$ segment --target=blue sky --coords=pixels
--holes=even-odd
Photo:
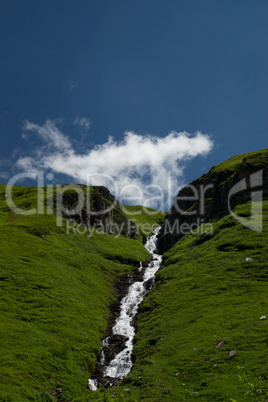
[[[234,155],[267,147],[268,73],[268,4],[266,0],[169,0],[165,1],[153,0],[81,0],[77,1],[27,0],[11,0],[1,3],[0,23],[1,39],[0,53],[1,57],[0,127],[1,137],[0,164],[0,181],[5,184],[14,174],[26,170],[43,169],[54,174],[55,184],[84,181],[82,173],[88,164],[94,173],[127,176],[121,185],[166,182],[165,175],[172,170],[174,186],[189,182],[207,171],[214,165]],[[163,146],[166,150],[165,157],[161,156]]]

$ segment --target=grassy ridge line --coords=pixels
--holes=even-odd
[[[122,395],[128,400],[154,401],[159,400],[173,401],[178,400],[222,401],[229,400],[244,401],[248,390],[247,385],[239,379],[239,375],[247,378],[246,383],[258,384],[255,389],[263,389],[258,400],[267,400],[268,319],[259,320],[265,314],[267,318],[268,272],[267,262],[268,254],[268,202],[264,201],[264,230],[260,233],[256,233],[242,226],[229,215],[213,222],[215,235],[188,235],[183,238],[164,255],[164,264],[157,274],[156,285],[141,305],[137,323],[138,327],[134,348],[135,363],[131,372],[118,389],[109,391],[109,394]],[[249,216],[250,204],[237,206],[235,212],[244,216]],[[233,358],[229,354],[231,349],[237,353]],[[225,342],[222,347],[216,347],[221,340]],[[253,260],[247,261],[248,256]]]
[[[1,311],[0,334],[1,347],[0,386],[0,401],[29,401],[86,400],[91,391],[86,390],[87,381],[94,366],[106,328],[109,314],[109,303],[115,300],[116,296],[113,285],[114,280],[119,276],[132,270],[131,263],[146,259],[150,256],[139,241],[105,234],[93,234],[89,239],[86,235],[77,235],[71,231],[68,236],[64,227],[55,227],[55,216],[43,215],[24,216],[15,214],[7,207],[4,196],[5,186],[0,186],[0,301]],[[36,188],[16,187],[13,194],[17,205],[24,209],[36,207]]]
[[[223,171],[226,172],[232,172],[236,170],[241,164],[248,161],[255,166],[260,166],[260,169],[264,167],[266,163],[267,153],[267,149],[268,148],[260,150],[251,152],[244,154],[240,154],[230,158],[224,161],[217,165],[212,167],[208,174],[213,173],[219,173]]]
[[[267,167],[268,153],[268,149],[261,150],[236,156],[225,161],[216,166],[212,167],[209,172],[194,180],[189,184],[182,188],[174,199],[174,204],[166,215],[165,223],[160,233],[160,238],[158,244],[159,249],[162,254],[174,245],[185,234],[189,233],[192,227],[215,218],[219,218],[229,213],[229,205],[232,210],[234,206],[242,204],[250,200],[253,195],[258,197],[257,193],[253,194],[254,188],[257,192],[256,186],[261,184],[262,188],[262,197],[268,200],[268,171]],[[173,230],[178,222],[180,226],[180,230]]]

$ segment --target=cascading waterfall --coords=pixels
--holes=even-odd
[[[145,247],[148,250],[152,257],[152,261],[150,262],[143,275],[142,281],[136,282],[129,286],[128,293],[122,300],[120,306],[120,314],[112,330],[113,335],[120,335],[126,337],[125,347],[124,350],[117,354],[113,360],[105,367],[105,358],[103,348],[101,351],[100,363],[103,367],[103,377],[116,378],[121,379],[127,375],[131,371],[132,363],[131,356],[133,348],[133,339],[135,334],[135,330],[132,324],[133,319],[137,313],[139,305],[145,296],[152,287],[154,282],[155,274],[160,267],[162,260],[162,256],[157,253],[156,246],[157,238],[160,228],[158,226],[154,231],[152,236],[148,237]],[[88,379],[88,388],[94,391],[98,389],[98,383],[96,379]],[[109,346],[109,336],[102,341],[102,346],[105,347]],[[142,271],[142,263],[139,270]],[[149,290],[147,284],[149,284]]]

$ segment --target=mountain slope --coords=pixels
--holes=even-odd
[[[109,305],[118,299],[114,282],[122,275],[132,271],[139,261],[148,259],[149,255],[140,241],[123,236],[113,236],[83,225],[78,226],[75,222],[69,223],[70,229],[66,230],[67,220],[63,217],[63,226],[56,226],[55,207],[53,215],[43,214],[35,214],[28,216],[17,214],[10,210],[5,201],[5,186],[0,186],[0,287],[1,322],[0,327],[1,348],[0,383],[0,399],[4,401],[41,401],[72,400],[79,397],[84,399],[90,392],[86,387],[101,347],[101,340],[105,335],[110,314]],[[15,204],[25,210],[37,207],[37,195],[42,189],[23,187],[14,187],[12,195]],[[103,188],[93,188],[95,211],[114,201],[113,197]],[[119,224],[129,221],[120,208],[115,207],[109,215],[110,223]],[[76,202],[74,192],[67,190],[66,203],[73,208]],[[100,223],[104,217],[92,215]],[[81,213],[81,219],[89,217]],[[45,203],[47,206],[47,197],[45,193]]]
[[[0,210],[1,266],[0,282],[3,317],[1,324],[1,343],[4,347],[1,358],[1,376],[0,395],[4,401],[95,401],[114,400],[118,401],[197,400],[203,401],[246,400],[248,391],[251,400],[267,400],[268,322],[268,268],[267,264],[268,252],[267,149],[238,156],[212,168],[210,172],[192,183],[200,190],[202,185],[214,184],[205,194],[205,211],[199,228],[183,236],[163,230],[158,247],[165,251],[163,265],[157,274],[155,286],[140,306],[134,348],[134,364],[131,372],[118,387],[91,392],[85,388],[87,379],[93,371],[110,315],[109,304],[116,300],[114,281],[125,273],[130,272],[139,260],[147,259],[148,255],[142,245],[145,226],[123,232],[131,238],[113,236],[97,231],[91,233],[86,212],[72,216],[81,225],[66,236],[66,218],[62,227],[55,226],[56,215],[41,215],[23,216],[15,214],[7,208],[4,198],[4,187],[1,188],[2,202]],[[251,190],[259,191],[261,187],[247,178],[261,170],[263,182],[263,226],[256,231],[240,223],[234,216],[251,220]],[[111,227],[117,228],[129,218],[136,221],[137,226],[147,223],[151,225],[164,219],[160,212],[153,215],[137,214],[139,207],[127,207],[125,216],[120,206],[108,219],[108,232]],[[172,226],[176,219],[191,226],[199,216],[187,215],[187,211],[200,210],[200,201],[192,198],[180,204],[183,214],[173,207],[165,221]],[[29,208],[36,204],[36,189],[16,188],[15,200],[18,205]],[[247,189],[236,193],[231,202],[233,217],[228,211],[226,200],[229,191],[246,176]],[[94,199],[108,205],[112,200],[104,195],[105,191]],[[76,206],[77,200],[73,194],[66,201],[69,208]],[[100,216],[90,223],[103,224],[108,216]],[[181,192],[181,196],[194,195],[188,189]]]
[[[103,393],[119,396],[124,395],[125,400],[138,400],[151,401],[162,400],[173,401],[177,400],[226,401],[230,400],[243,401],[247,399],[263,401],[268,399],[268,334],[268,212],[267,189],[267,150],[249,154],[241,155],[216,167],[197,181],[199,185],[203,182],[208,184],[212,174],[217,186],[214,187],[214,196],[219,200],[219,192],[229,182],[230,187],[247,175],[263,169],[263,229],[257,232],[243,225],[228,213],[227,209],[218,209],[213,200],[208,200],[213,207],[206,221],[211,225],[208,233],[204,224],[196,230],[179,238],[176,243],[167,245],[165,236],[161,246],[166,249],[163,265],[156,275],[156,285],[140,306],[137,324],[137,333],[135,337],[134,354],[135,363],[130,374],[124,379],[121,387],[108,391],[99,390],[97,395],[92,396],[93,400],[103,400]],[[250,195],[246,190],[244,198],[241,193],[232,207],[233,213],[250,220],[251,206]],[[169,213],[166,220],[175,218]]]
[[[236,156],[225,161],[216,166],[212,167],[210,171],[183,188],[174,199],[174,204],[166,216],[159,243],[159,248],[162,253],[166,251],[179,240],[182,236],[190,231],[192,227],[198,226],[202,223],[214,218],[219,218],[229,212],[228,207],[228,199],[231,191],[239,182],[239,188],[229,199],[231,208],[246,202],[251,199],[252,191],[257,191],[261,186],[264,198],[268,198],[268,170],[267,166],[268,158],[268,149],[262,150]],[[179,221],[181,231],[173,231],[174,225]],[[243,188],[244,184],[246,188]]]
[[[155,400],[159,394],[163,400],[179,400],[184,397],[190,400],[196,397],[210,401],[236,399],[240,401],[247,389],[239,380],[240,371],[237,366],[244,367],[243,371],[253,383],[260,375],[267,389],[268,337],[268,319],[259,320],[262,316],[267,315],[268,275],[267,259],[268,255],[268,202],[265,202],[265,227],[262,233],[257,234],[237,223],[233,224],[233,218],[227,216],[214,223],[214,235],[204,240],[201,235],[187,235],[165,254],[165,261],[157,276],[157,281],[153,290],[141,305],[134,351],[135,365],[126,382],[142,387],[142,396],[144,400]],[[247,213],[246,206],[236,209],[240,212]],[[235,350],[236,354],[232,359],[229,355],[230,350]],[[215,347],[222,341],[226,342],[223,347]]]

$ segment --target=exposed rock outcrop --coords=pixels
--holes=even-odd
[[[70,189],[63,188],[62,199],[63,215],[73,222],[86,226],[88,228],[92,228],[110,234],[121,234],[132,238],[135,236],[136,230],[135,224],[125,216],[121,203],[117,200],[115,198],[105,186],[93,186],[77,185],[74,187],[81,189],[84,195],[84,202],[82,206],[78,208],[79,202],[79,195],[75,188],[70,187]],[[56,203],[61,206],[61,201]],[[76,213],[71,213],[73,209]]]
[[[228,199],[232,210],[236,205],[244,203],[251,199],[253,192],[262,191],[262,199],[268,198],[268,171],[267,167],[268,157],[268,149],[263,150],[237,156],[211,168],[209,172],[182,189],[174,199],[174,204],[168,213],[165,219],[164,225],[160,233],[158,244],[159,252],[162,254],[174,245],[179,239],[192,230],[214,218],[229,213],[228,204]],[[233,193],[231,192],[238,183],[240,183]]]

